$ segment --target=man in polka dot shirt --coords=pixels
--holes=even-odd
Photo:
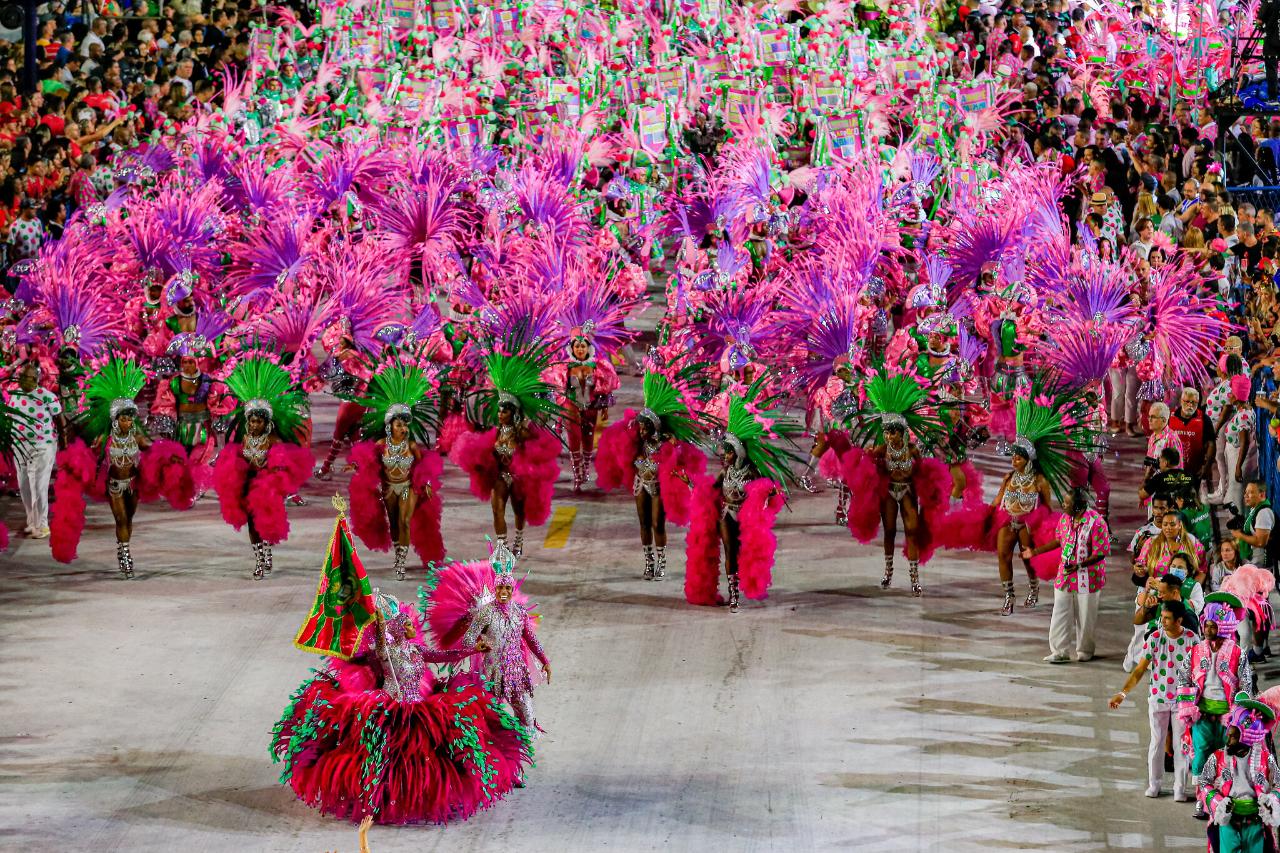
[[[1177,714],[1177,673],[1189,658],[1190,652],[1199,639],[1195,633],[1182,627],[1185,609],[1181,601],[1165,601],[1162,605],[1160,618],[1161,630],[1152,633],[1147,639],[1143,652],[1121,691],[1110,698],[1110,708],[1119,708],[1130,691],[1147,671],[1151,671],[1151,687],[1148,703],[1150,738],[1148,752],[1149,778],[1146,796],[1154,798],[1160,795],[1163,779],[1165,734],[1172,725],[1174,745],[1180,745],[1184,741],[1186,723]],[[1174,798],[1179,801],[1190,801],[1193,797],[1188,785],[1189,770],[1187,757],[1180,748],[1175,747],[1174,766]]]
[[[56,417],[61,413],[61,406],[54,394],[39,385],[40,367],[34,362],[27,362],[18,374],[18,388],[5,394],[9,403],[28,419],[18,424],[16,430],[15,458],[21,496],[27,516],[27,524],[24,531],[35,538],[49,537],[48,520],[49,484],[57,449]]]

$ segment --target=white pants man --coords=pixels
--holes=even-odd
[[[47,535],[49,502],[49,486],[56,455],[56,446],[52,444],[18,445],[15,451],[15,460],[19,489],[27,518],[26,531],[38,536]]]
[[[1092,593],[1084,592],[1072,592],[1055,588],[1049,635],[1050,655],[1059,658],[1069,657],[1073,644],[1077,660],[1086,661],[1092,658],[1095,650],[1095,630],[1101,594],[1101,590]]]
[[[1135,367],[1131,366],[1127,368],[1109,368],[1109,415],[1111,420],[1135,426],[1138,421],[1139,406],[1138,395],[1140,383]]]
[[[1178,800],[1189,799],[1188,786],[1189,771],[1188,758],[1182,754],[1182,742],[1186,725],[1178,718],[1176,704],[1159,705],[1149,698],[1148,702],[1150,731],[1150,738],[1148,754],[1149,768],[1149,782],[1147,795],[1153,797],[1159,794],[1163,782],[1166,735],[1172,725],[1174,764],[1174,797]]]

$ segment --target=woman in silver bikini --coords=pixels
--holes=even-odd
[[[132,399],[122,398],[111,402],[111,431],[95,443],[95,450],[105,453],[108,463],[107,497],[115,523],[119,567],[122,577],[128,579],[134,577],[133,562],[129,549],[133,519],[139,500],[137,482],[141,452],[151,445],[151,440],[136,427],[138,408]]]
[[[883,590],[891,586],[894,567],[894,548],[899,514],[902,518],[913,596],[920,596],[918,535],[920,528],[919,504],[912,482],[918,462],[922,457],[919,447],[907,439],[905,418],[895,414],[887,414],[883,416],[884,443],[873,448],[870,452],[880,472],[888,476],[888,489],[881,499],[881,517],[884,541],[885,570],[880,585]]]
[[[513,398],[504,396],[500,401],[498,409],[498,425],[493,451],[497,463],[498,477],[492,490],[491,505],[496,539],[506,543],[507,539],[506,506],[511,503],[516,528],[511,550],[517,558],[522,556],[525,521],[524,499],[518,497],[513,487],[514,479],[511,469],[514,454],[529,435],[527,421],[522,417],[519,405]]]
[[[1034,546],[1026,517],[1042,504],[1048,506],[1050,502],[1050,490],[1048,481],[1039,471],[1035,463],[1036,450],[1031,442],[1019,435],[1011,446],[1011,470],[1005,477],[993,505],[1008,514],[1008,522],[998,529],[996,541],[1000,578],[1005,593],[1001,613],[1006,616],[1012,614],[1015,598],[1012,563],[1015,543],[1022,550],[1032,550]],[[1034,607],[1038,601],[1038,580],[1029,560],[1023,560],[1028,577],[1029,592],[1023,606]]]
[[[412,469],[422,458],[422,451],[409,435],[412,413],[409,405],[395,404],[389,407],[385,420],[385,437],[377,442],[378,457],[381,463],[381,476],[383,484],[383,499],[395,548],[395,567],[398,579],[404,580],[406,575],[406,562],[411,542],[410,537],[411,521],[419,498],[412,486]],[[430,497],[430,486],[423,497]]]

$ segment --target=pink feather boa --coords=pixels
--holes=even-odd
[[[498,475],[498,468],[493,449],[496,441],[497,429],[490,429],[484,432],[467,432],[460,435],[454,440],[449,455],[450,460],[470,476],[470,491],[477,498],[484,501],[489,500]]]
[[[441,453],[448,455],[457,439],[461,436],[472,431],[465,417],[459,413],[454,413],[447,416],[441,427],[437,440],[437,447]]]
[[[983,498],[983,476],[967,461],[961,467],[965,473],[966,483],[961,506],[952,509],[948,497],[948,506],[938,519],[931,520],[931,531],[938,547],[953,550],[984,550],[982,533],[987,523],[991,510]]]
[[[920,563],[926,563],[933,555],[937,547],[931,528],[931,521],[943,518],[948,506],[951,484],[948,466],[940,460],[926,457],[918,462],[912,482],[916,495],[919,514],[919,528],[917,536]],[[903,552],[905,556],[906,545],[904,536]],[[902,520],[899,516],[898,526],[902,528]]]
[[[1031,531],[1033,545],[1039,546],[1054,540],[1056,536],[1056,526],[1062,515],[1041,505],[1024,518]],[[983,550],[996,551],[996,535],[1001,527],[1009,523],[1009,514],[1001,507],[989,507],[987,523],[984,528]],[[1057,576],[1061,557],[1060,547],[1032,558],[1031,565],[1037,577],[1042,580],[1051,580]],[[1018,561],[1019,546],[1015,541],[1014,546],[1015,566]]]
[[[98,460],[93,451],[80,439],[76,439],[56,455],[55,499],[50,511],[50,545],[53,558],[60,563],[71,563],[77,556],[78,545],[85,525],[86,495],[96,485],[98,470]]]
[[[283,498],[295,492],[310,476],[313,457],[308,448],[282,442],[273,446],[268,453],[265,467],[253,476],[253,482],[246,499],[245,504],[256,531],[266,544],[275,545],[286,540],[289,532],[289,521]]]
[[[705,606],[716,605],[720,600],[718,593],[720,569],[720,544],[718,528],[720,505],[720,497],[711,476],[706,475],[692,479],[694,484],[688,532],[686,536],[686,559],[685,598],[691,604]]]
[[[249,467],[242,454],[242,444],[230,441],[224,448],[215,465],[213,473],[213,486],[217,493],[221,514],[225,522],[238,531],[248,523],[249,516],[245,501],[245,485],[248,477]]]
[[[603,492],[631,486],[634,475],[634,461],[639,452],[639,436],[635,425],[636,411],[627,408],[622,419],[607,426],[601,433],[598,441],[595,464],[597,473],[597,485]]]
[[[392,545],[389,523],[382,495],[381,465],[375,441],[362,441],[355,445],[349,453],[349,462],[356,468],[349,484],[351,526],[354,533],[368,549],[376,551],[388,551]]]
[[[777,541],[773,528],[777,515],[786,501],[774,482],[767,478],[757,478],[746,486],[746,497],[739,516],[740,543],[738,563],[739,578],[742,594],[752,600],[762,600],[767,597],[772,578],[771,572],[775,557]]]
[[[841,474],[840,480],[850,489],[848,512],[848,528],[855,539],[864,544],[872,543],[880,526],[880,497],[887,488],[887,477],[881,473],[873,457],[861,448],[851,448],[840,460]]]
[[[441,531],[442,501],[440,493],[443,470],[443,459],[436,451],[424,450],[420,461],[414,466],[412,474],[412,488],[417,492],[418,500],[410,522],[410,541],[424,566],[430,562],[443,560],[446,554]],[[431,491],[430,497],[423,497],[428,486]]]
[[[818,468],[819,475],[825,479],[841,481],[841,467],[843,458],[849,451],[851,447],[847,431],[833,429],[826,432],[827,448],[819,459]]]
[[[693,483],[706,475],[707,457],[699,448],[688,442],[665,443],[658,456],[659,466],[658,470],[659,488],[666,520],[678,526],[689,525],[692,509]],[[687,483],[678,477],[682,472],[689,478]]]
[[[1016,426],[1014,406],[1011,400],[995,394],[992,399],[988,429],[993,437],[1012,439],[1016,433]]]
[[[173,509],[180,511],[190,509],[194,502],[196,490],[186,450],[177,442],[170,440],[156,440],[142,455],[140,464],[139,493],[141,502],[151,502],[163,497]]]
[[[550,515],[555,483],[560,473],[558,458],[561,444],[553,433],[540,427],[533,427],[530,433],[513,454],[511,469],[513,477],[513,495],[523,500],[526,522],[532,526],[539,526],[545,523]]]

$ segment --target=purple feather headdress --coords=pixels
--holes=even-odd
[[[223,312],[206,310],[199,313],[196,322],[196,328],[194,332],[176,334],[167,348],[167,354],[181,357],[205,357],[213,354],[214,342],[231,328],[233,324],[231,317]]]
[[[1056,370],[1073,383],[1081,385],[1102,380],[1123,347],[1132,338],[1132,329],[1121,325],[1091,322],[1073,318],[1048,325],[1049,340],[1040,352],[1044,362]]]

